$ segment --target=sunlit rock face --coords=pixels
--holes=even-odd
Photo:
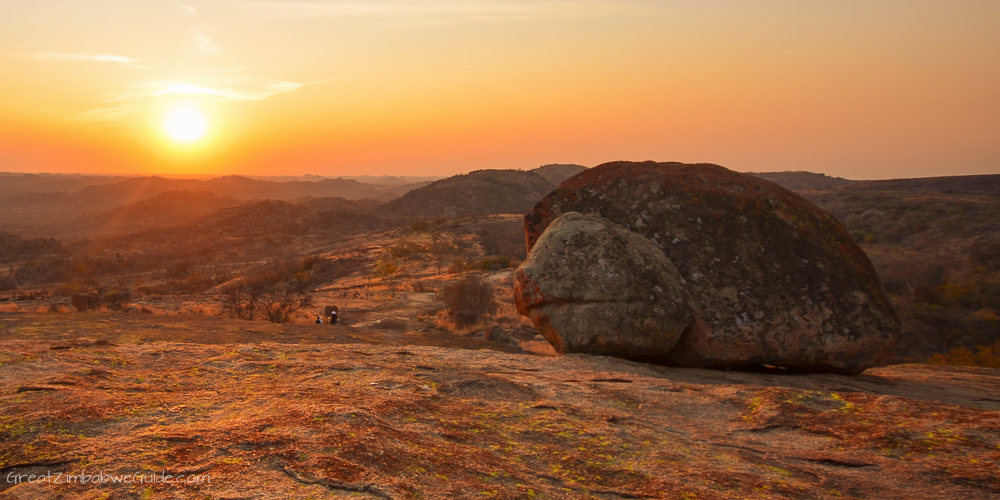
[[[559,353],[588,353],[630,358],[665,356],[676,344],[682,331],[692,320],[689,298],[683,287],[683,280],[675,267],[657,246],[642,236],[608,220],[595,216],[570,212],[559,217],[550,225],[515,274],[515,302],[519,312],[531,318],[536,327]]]
[[[694,318],[663,361],[689,366],[746,366],[768,364],[812,370],[856,373],[881,363],[899,340],[899,321],[882,292],[871,262],[838,221],[799,196],[775,184],[709,164],[613,162],[593,168],[568,179],[538,203],[525,217],[527,245],[530,251],[542,240],[547,229],[562,215],[572,211],[600,216],[645,237],[662,251],[682,277],[694,308]]]

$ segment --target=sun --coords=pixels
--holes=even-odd
[[[204,138],[208,131],[208,121],[204,114],[198,109],[191,107],[180,107],[172,110],[166,115],[163,124],[166,134],[175,141],[182,143],[192,143]]]

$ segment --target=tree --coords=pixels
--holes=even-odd
[[[241,319],[253,320],[257,317],[262,317],[267,320],[276,323],[285,323],[289,321],[291,314],[304,307],[312,306],[312,302],[307,290],[307,284],[298,280],[281,283],[266,279],[258,278],[238,283],[229,287],[225,292],[223,300],[223,310]]]
[[[282,285],[276,285],[266,288],[260,295],[258,301],[258,309],[268,321],[275,323],[285,323],[289,321],[291,314],[304,307],[312,306],[312,299],[305,290],[294,282]]]
[[[260,280],[249,280],[245,282],[242,281],[234,285],[229,286],[224,292],[223,305],[223,310],[233,315],[239,319],[245,319],[253,321],[259,307],[261,294],[263,293],[265,286],[264,282]]]

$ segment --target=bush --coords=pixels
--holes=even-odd
[[[488,258],[481,261],[479,265],[480,268],[485,271],[497,271],[513,267],[513,264],[510,258],[506,256],[494,258]]]
[[[485,253],[493,256],[506,257],[510,260],[523,261],[526,257],[526,245],[523,224],[519,221],[506,221],[499,223],[494,223],[478,231],[480,242]]]
[[[398,267],[394,258],[390,252],[384,252],[375,264],[375,274],[380,277],[390,277],[398,271]]]
[[[274,283],[260,278],[238,283],[230,286],[224,293],[222,310],[240,319],[254,320],[258,316],[274,323],[285,323],[289,321],[292,314],[302,308],[312,306],[311,298],[302,283],[294,280],[286,283]]]
[[[302,308],[312,306],[311,297],[300,287],[293,283],[289,283],[284,286],[274,286],[266,288],[260,296],[257,308],[268,321],[275,323],[287,323],[293,313]]]
[[[456,274],[464,272],[471,269],[473,267],[463,258],[458,258],[451,263],[447,269],[448,274]]]
[[[441,295],[454,322],[460,327],[464,327],[474,324],[482,317],[492,314],[497,308],[492,287],[477,276],[470,276],[442,288]]]
[[[964,347],[959,347],[946,354],[935,354],[932,358],[931,363],[938,365],[967,366],[977,366],[991,368],[1000,368],[1000,341],[998,341],[988,346],[977,346],[977,352],[974,354],[971,350]]]

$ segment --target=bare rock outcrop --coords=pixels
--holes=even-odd
[[[676,265],[695,308],[694,320],[665,360],[684,366],[747,366],[767,364],[812,370],[857,373],[881,363],[899,340],[899,321],[881,290],[870,261],[839,222],[804,199],[775,184],[710,164],[612,162],[593,168],[566,180],[524,217],[529,251],[542,242],[549,227],[563,214],[574,212],[593,214],[613,221],[650,240]]]
[[[556,219],[541,237],[515,275],[515,304],[520,313],[529,317],[558,353],[586,353],[631,358],[665,356],[674,346],[692,317],[688,294],[683,289],[683,280],[675,267],[659,248],[641,235],[601,217],[570,212]]]

